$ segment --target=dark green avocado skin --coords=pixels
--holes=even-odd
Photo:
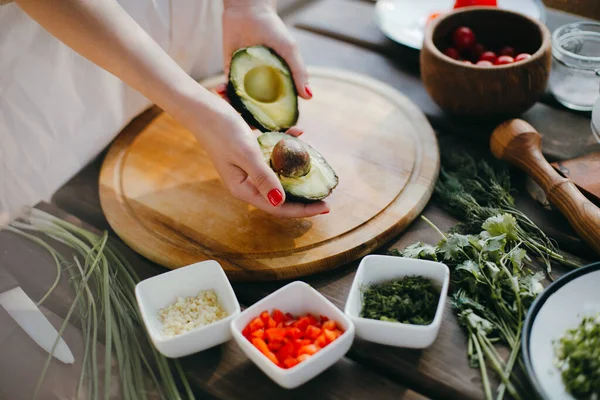
[[[230,68],[227,87],[227,95],[231,102],[231,105],[240,113],[242,117],[249,125],[258,129],[262,132],[276,131],[277,132],[285,132],[296,124],[299,118],[299,110],[296,106],[294,121],[290,126],[280,126],[275,129],[271,129],[266,127],[256,119],[252,113],[247,109],[238,95],[232,82],[232,68]],[[263,46],[266,49],[275,57],[277,57],[289,70],[289,67],[285,60],[269,47]],[[238,49],[232,56],[231,65],[235,62],[236,57],[240,56],[246,49]],[[297,89],[292,76],[291,77],[294,96],[298,96]]]
[[[307,204],[312,203],[323,200],[324,199],[329,196],[327,196],[316,199],[306,197],[302,197],[296,196],[291,194],[286,191],[286,202],[293,202]],[[332,189],[329,193],[331,193]]]

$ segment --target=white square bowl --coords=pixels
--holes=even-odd
[[[135,290],[137,301],[144,323],[154,345],[160,353],[167,357],[176,358],[192,354],[229,341],[232,337],[230,328],[230,324],[233,318],[240,313],[240,306],[230,283],[220,264],[212,259],[183,267],[149,278],[138,283]],[[178,297],[197,296],[200,291],[213,289],[216,293],[221,304],[228,316],[215,322],[172,337],[162,335],[162,323],[159,318],[159,310],[175,302]]]
[[[301,385],[312,379],[331,366],[346,354],[354,339],[354,326],[352,322],[344,313],[317,291],[307,284],[300,281],[295,281],[283,287],[246,309],[232,321],[231,328],[234,339],[247,356],[268,376],[278,384],[287,389],[292,389]],[[341,336],[306,360],[289,369],[285,369],[276,365],[264,355],[250,342],[241,334],[247,324],[266,310],[270,313],[275,309],[279,309],[284,313],[290,313],[296,317],[306,313],[311,313],[316,316],[323,315],[336,322],[345,331]]]
[[[450,274],[449,269],[445,264],[432,261],[381,255],[369,255],[362,259],[357,271],[348,296],[344,312],[355,324],[357,337],[368,341],[390,346],[420,349],[428,347],[435,341],[441,325],[446,301]],[[362,301],[361,286],[379,283],[412,275],[417,275],[429,278],[433,281],[440,293],[437,309],[432,323],[428,325],[418,325],[369,319],[360,317],[362,309]]]

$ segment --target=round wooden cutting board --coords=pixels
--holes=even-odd
[[[439,170],[439,151],[436,136],[422,112],[402,94],[379,81],[339,70],[312,68],[310,82],[315,96],[309,101],[300,100],[300,119],[297,125],[305,131],[301,138],[321,152],[339,176],[339,185],[326,200],[330,205],[330,214],[303,219],[281,219],[274,217],[232,197],[222,183],[209,158],[192,134],[165,113],[158,113],[148,122],[133,121],[117,138],[107,154],[100,176],[100,200],[107,220],[122,240],[143,256],[168,268],[176,268],[209,259],[218,261],[232,281],[290,279],[332,269],[368,254],[404,230],[420,213],[430,198]],[[224,81],[224,77],[217,77],[201,83],[209,89]]]

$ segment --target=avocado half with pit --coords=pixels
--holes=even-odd
[[[311,146],[299,139],[288,134],[276,132],[266,132],[257,138],[265,160],[276,173],[289,200],[306,203],[321,200],[329,196],[338,183],[338,177],[332,168],[321,154]]]
[[[248,123],[263,132],[275,131],[282,132],[292,127],[297,123],[299,115],[297,90],[290,69],[284,60],[268,47],[258,45],[236,50],[232,56],[229,75],[228,94],[232,105]]]

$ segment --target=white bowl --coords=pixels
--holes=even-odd
[[[149,278],[138,283],[135,290],[137,301],[144,323],[154,345],[160,353],[167,357],[174,358],[186,356],[223,343],[231,339],[230,323],[234,317],[240,313],[240,307],[232,287],[220,264],[214,260],[210,260],[183,267]],[[171,337],[162,334],[162,323],[159,318],[159,310],[175,302],[178,297],[197,296],[200,291],[213,289],[216,293],[221,304],[228,316],[220,320]]]
[[[427,348],[435,341],[441,325],[449,282],[449,269],[444,263],[393,256],[375,255],[370,255],[363,258],[359,266],[349,293],[344,311],[354,323],[356,328],[356,336],[365,340],[389,346],[412,348]],[[400,278],[417,274],[431,279],[440,291],[440,297],[438,303],[437,310],[432,323],[428,325],[418,325],[369,319],[360,317],[362,309],[362,301],[361,286]]]
[[[347,353],[354,339],[354,326],[344,313],[322,295],[306,283],[299,281],[295,281],[285,286],[246,309],[232,321],[231,328],[234,339],[247,356],[268,376],[283,388],[291,389],[299,386],[313,378],[331,366]],[[306,360],[289,369],[280,368],[270,360],[241,334],[247,324],[266,310],[270,313],[275,309],[279,309],[284,313],[290,313],[296,317],[302,314],[311,313],[316,316],[323,315],[336,322],[345,331],[341,336]]]
[[[567,392],[560,370],[555,363],[555,346],[560,339],[567,331],[578,327],[583,317],[596,316],[600,311],[600,261],[569,272],[546,287],[540,294],[528,310],[523,329],[523,338],[521,342],[522,353],[529,379],[538,393],[538,398],[545,400],[575,400],[574,396]]]

